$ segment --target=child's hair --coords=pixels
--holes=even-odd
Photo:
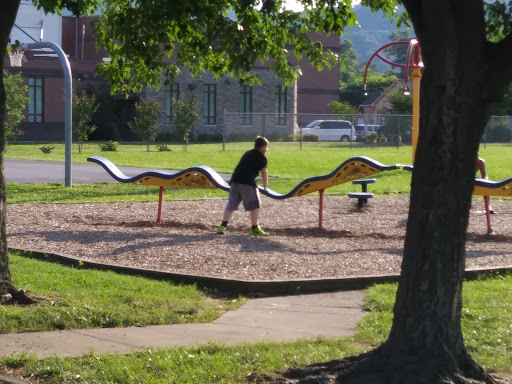
[[[254,148],[266,147],[268,145],[269,141],[265,137],[261,136],[257,136],[256,140],[255,141]]]

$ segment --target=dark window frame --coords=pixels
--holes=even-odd
[[[165,115],[165,120],[166,124],[175,124],[175,112],[172,105],[172,99],[179,100],[179,83],[174,83],[167,86],[166,88],[165,111],[166,117]]]
[[[252,86],[246,85],[240,85],[240,125],[252,125],[252,106],[253,102],[252,93]]]
[[[275,87],[275,101],[276,125],[286,125],[287,119],[286,113],[287,109],[287,88],[279,85]]]
[[[203,123],[206,125],[216,125],[216,116],[217,118],[216,109],[217,98],[216,95],[216,84],[204,84],[203,93]]]
[[[34,76],[28,78],[28,92],[29,100],[27,117],[29,123],[37,123],[44,122],[44,77],[38,77]]]

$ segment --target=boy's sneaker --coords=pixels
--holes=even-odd
[[[252,228],[249,230],[249,234],[251,235],[258,236],[268,236],[268,233],[264,231],[260,228],[260,226],[255,227],[257,228]]]
[[[217,234],[219,234],[224,235],[226,231],[226,226],[222,225],[220,225],[217,230]]]

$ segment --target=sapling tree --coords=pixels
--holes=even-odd
[[[140,100],[135,104],[136,116],[133,121],[128,123],[129,127],[135,135],[145,142],[147,147],[147,152],[150,152],[150,144],[155,141],[159,128],[157,121],[162,112],[160,104],[152,99],[148,99],[146,100]]]
[[[23,120],[24,116],[23,112],[30,100],[27,96],[28,86],[21,84],[23,83],[23,79],[20,73],[14,74],[8,73],[4,70],[4,80],[6,95],[6,115],[4,123],[5,135],[5,141],[7,142],[15,140],[24,133],[18,127],[19,123]]]
[[[83,142],[88,140],[89,134],[93,132],[97,127],[90,122],[99,105],[96,101],[96,97],[94,95],[88,96],[84,90],[81,95],[73,94],[72,119],[72,125],[73,135],[78,144],[79,153],[82,153],[82,148]]]
[[[194,92],[189,92],[186,98],[183,101],[183,97],[177,100],[173,98],[172,101],[172,107],[174,112],[173,121],[176,126],[176,130],[178,137],[182,137],[184,142],[183,150],[186,151],[190,138],[190,134],[194,125],[200,120],[200,116],[198,112],[199,105],[193,93]]]

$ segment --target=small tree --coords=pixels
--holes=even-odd
[[[148,153],[150,150],[150,143],[155,141],[158,130],[157,119],[162,114],[160,104],[153,100],[149,99],[147,100],[142,100],[136,103],[135,107],[137,115],[132,122],[127,123],[133,133],[146,143]]]
[[[402,142],[409,143],[411,139],[412,113],[412,96],[405,96],[402,91],[396,91],[395,93],[389,94],[388,98],[391,106],[386,112],[390,116],[386,116],[384,125],[380,132],[383,133],[395,143],[399,144]]]
[[[186,151],[190,136],[189,136],[193,126],[200,120],[200,114],[197,112],[199,105],[191,91],[183,101],[181,100],[172,99],[172,107],[175,112],[173,121],[176,126],[176,131],[179,137],[183,137],[184,143],[183,150]]]
[[[5,131],[5,142],[13,141],[23,134],[23,131],[16,128],[24,117],[23,111],[25,107],[29,102],[29,99],[26,95],[29,88],[25,85],[21,85],[23,81],[21,74],[10,74],[4,71],[4,82],[6,93],[6,115],[4,123]]]
[[[98,105],[96,101],[96,98],[93,94],[90,98],[83,90],[82,95],[73,95],[72,120],[72,124],[73,134],[78,144],[79,153],[82,153],[82,146],[83,142],[88,140],[88,136],[96,129],[96,126],[91,124],[92,117],[98,108]]]

